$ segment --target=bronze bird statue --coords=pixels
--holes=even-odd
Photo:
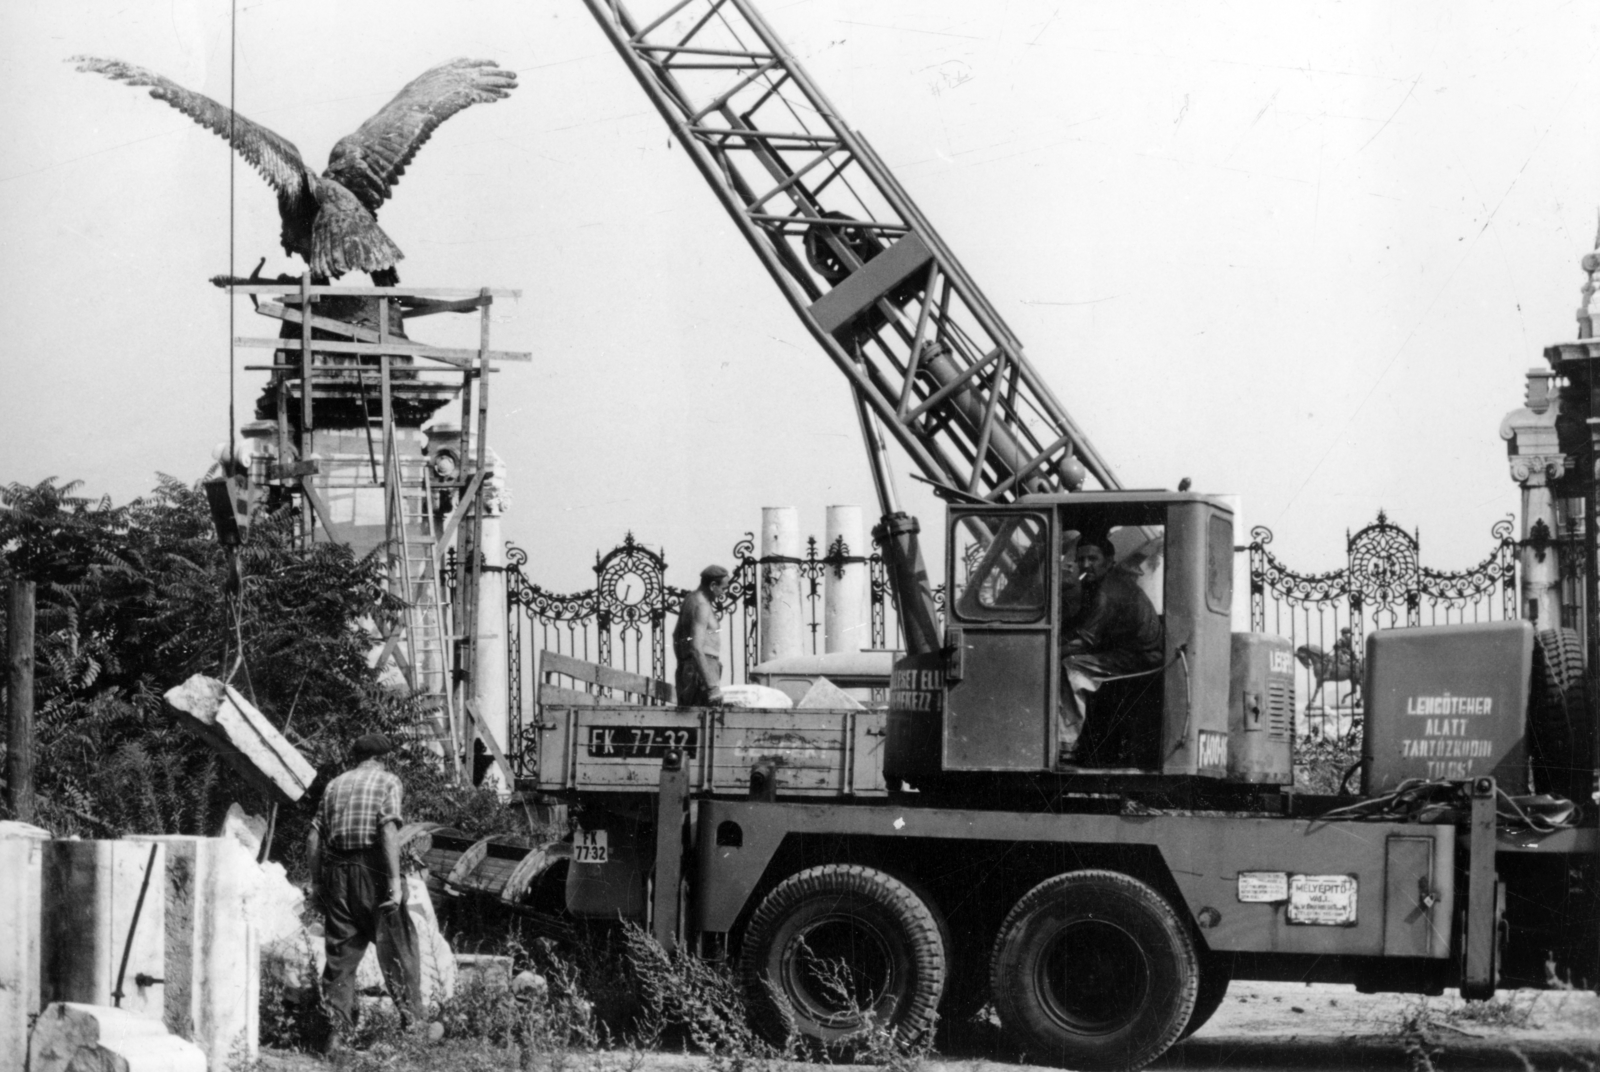
[[[403,253],[378,225],[375,215],[421,146],[441,123],[468,106],[504,99],[516,85],[516,74],[489,60],[455,59],[433,67],[410,82],[378,112],[336,143],[320,177],[307,167],[292,142],[203,95],[187,89],[154,72],[118,60],[76,55],[68,60],[81,72],[96,72],[131,85],[150,87],[150,96],[164,102],[225,139],[276,191],[282,224],[281,241],[286,253],[303,257],[314,275],[328,280],[353,270],[368,272],[376,286],[398,285],[397,263]]]

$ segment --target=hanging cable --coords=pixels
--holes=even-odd
[[[229,373],[228,427],[227,454],[232,457],[236,438],[235,389],[236,366],[235,343],[235,296],[234,283],[229,283],[228,353]],[[237,0],[230,0],[230,40],[229,147],[235,148],[236,98],[237,10]],[[228,184],[229,194],[229,247],[228,274],[231,282],[235,273],[235,241],[236,231],[235,196],[236,153],[230,151]],[[237,466],[239,459],[232,458]]]

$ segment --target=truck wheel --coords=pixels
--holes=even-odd
[[[1558,795],[1579,803],[1588,797],[1594,749],[1593,731],[1585,706],[1583,647],[1575,630],[1555,629],[1536,634],[1529,712],[1529,741],[1534,791]]]
[[[1011,911],[1001,929],[992,968],[992,992],[1002,1025],[1033,1059],[1081,1070],[1139,1069],[1176,1043],[1189,1021],[1196,1002],[1200,976],[1197,950],[1186,926],[1166,900],[1145,883],[1114,871],[1086,870],[1059,875],[1033,888]]]
[[[757,1028],[771,1041],[782,1046],[792,1025],[802,1038],[825,1047],[847,1046],[868,1026],[868,1014],[907,1042],[921,1038],[932,1026],[945,980],[944,948],[938,923],[930,908],[907,885],[880,871],[862,866],[834,864],[807,869],[783,881],[758,906],[745,933],[740,962],[741,982]]]
[[[1195,1005],[1178,1040],[1187,1039],[1205,1025],[1218,1009],[1225,998],[1231,980],[1232,958],[1216,953],[1206,953],[1199,958],[1200,974]]]

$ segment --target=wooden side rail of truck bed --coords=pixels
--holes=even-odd
[[[691,792],[748,795],[753,768],[764,768],[777,795],[816,797],[887,795],[881,763],[886,717],[881,709],[767,709],[724,707],[671,707],[675,694],[671,683],[544,650],[539,656],[538,771],[533,788],[543,792],[573,791],[656,792],[663,758],[670,750],[682,753]]]
[[[753,767],[766,769],[778,796],[886,796],[881,758],[887,714],[872,710],[716,708],[675,708],[626,705],[574,706],[541,704],[537,789],[548,793],[567,790],[655,792],[659,785],[663,757],[673,749],[682,753],[691,792],[748,795]]]

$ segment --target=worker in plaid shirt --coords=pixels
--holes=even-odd
[[[385,768],[381,757],[392,749],[389,740],[381,734],[368,734],[356,739],[349,754],[357,766],[334,778],[325,789],[307,841],[314,900],[324,909],[326,962],[323,978],[325,1000],[334,1013],[334,1035],[355,1024],[356,972],[368,945],[376,942],[379,965],[396,1006],[409,1021],[420,1019],[420,963],[415,928],[405,907],[406,894],[399,864],[402,788],[399,778]]]

